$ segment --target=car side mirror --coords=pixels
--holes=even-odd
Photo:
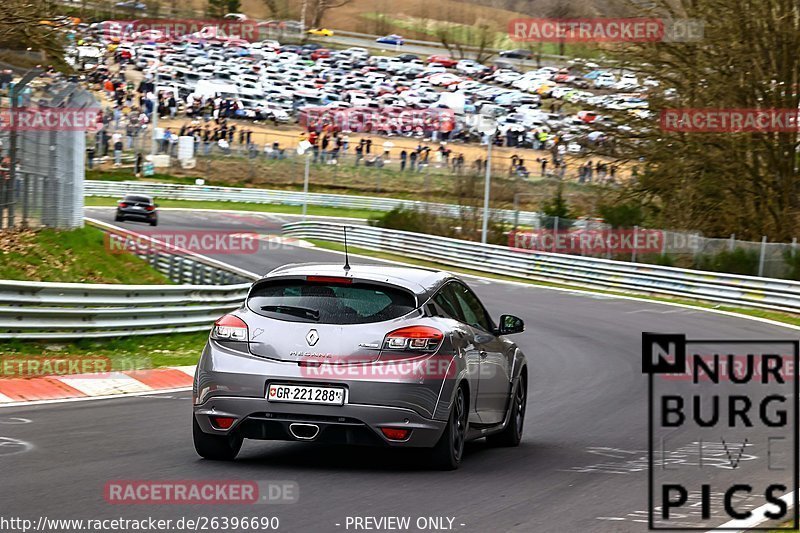
[[[525,328],[523,320],[513,315],[501,315],[499,329],[498,331],[500,335],[505,335],[523,332]]]

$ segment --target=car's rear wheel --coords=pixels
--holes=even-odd
[[[123,216],[119,214],[116,214],[115,219],[116,222],[119,222],[123,221]]]
[[[155,227],[156,225],[157,227],[158,223],[157,219],[155,220],[150,221],[150,225]]]
[[[206,434],[201,429],[196,419],[193,416],[193,438],[195,450],[201,457],[211,460],[222,460],[229,461],[235,459],[239,452],[243,442],[243,438],[235,435],[227,435],[223,436]]]
[[[488,436],[487,441],[489,444],[497,446],[514,447],[520,444],[522,437],[527,398],[527,383],[525,377],[521,376],[512,400],[510,421],[503,431],[497,434]]]
[[[441,437],[433,449],[431,458],[434,467],[441,470],[454,470],[458,468],[462,460],[468,425],[467,401],[464,387],[459,387],[454,400],[447,426]]]

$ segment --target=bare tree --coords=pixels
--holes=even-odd
[[[304,0],[304,4],[306,2],[310,3],[311,13],[311,22],[310,27],[321,27],[323,19],[327,11],[341,7],[351,2],[353,0]]]
[[[652,77],[661,84],[652,91],[649,100],[652,115],[632,124],[634,132],[619,136],[618,150],[621,156],[634,160],[639,168],[637,181],[627,192],[647,203],[660,218],[659,223],[681,229],[696,229],[710,235],[721,236],[735,233],[743,238],[758,238],[763,235],[778,239],[791,239],[800,229],[800,173],[798,157],[800,146],[797,128],[788,131],[734,132],[707,133],[666,131],[659,124],[660,113],[666,109],[738,109],[797,110],[800,103],[800,63],[796,60],[800,46],[800,4],[793,0],[651,0],[646,11],[638,1],[630,7],[643,16],[656,16],[674,20],[694,19],[704,21],[703,38],[689,42],[628,43],[616,54],[642,77]]]

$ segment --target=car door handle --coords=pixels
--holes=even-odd
[[[486,358],[488,354],[487,351],[481,349],[479,353],[481,358]]]

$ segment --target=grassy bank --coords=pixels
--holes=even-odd
[[[151,268],[146,262],[130,254],[112,254],[107,251],[103,232],[94,228],[86,227],[74,230],[57,230],[53,229],[6,231],[0,241],[0,279],[13,280],[55,282],[142,284],[167,284],[171,283],[165,276]]]
[[[449,173],[421,173],[384,168],[379,170],[362,166],[317,164],[311,167],[309,192],[395,198],[469,205],[482,204],[484,177],[470,172],[460,175]],[[303,162],[298,159],[252,161],[241,157],[214,157],[198,160],[198,167],[193,169],[174,168],[161,170],[152,176],[137,180],[131,168],[114,169],[110,167],[97,168],[87,171],[86,178],[90,180],[121,181],[136,181],[193,185],[198,178],[204,179],[206,185],[303,191]],[[537,211],[552,198],[560,181],[535,176],[536,172],[527,180],[509,177],[506,171],[497,171],[492,176],[491,202],[493,207],[510,209],[517,194],[521,210]],[[608,191],[605,187],[594,184],[580,184],[572,181],[562,183],[564,196],[577,215],[594,213],[599,198]]]
[[[5,358],[53,357],[68,356],[72,358],[86,357],[109,358],[113,370],[139,370],[158,367],[191,365],[196,364],[208,336],[208,332],[166,334],[162,335],[125,337],[104,339],[94,339],[88,338],[72,342],[46,341],[37,342],[13,340],[0,342],[0,362]]]

